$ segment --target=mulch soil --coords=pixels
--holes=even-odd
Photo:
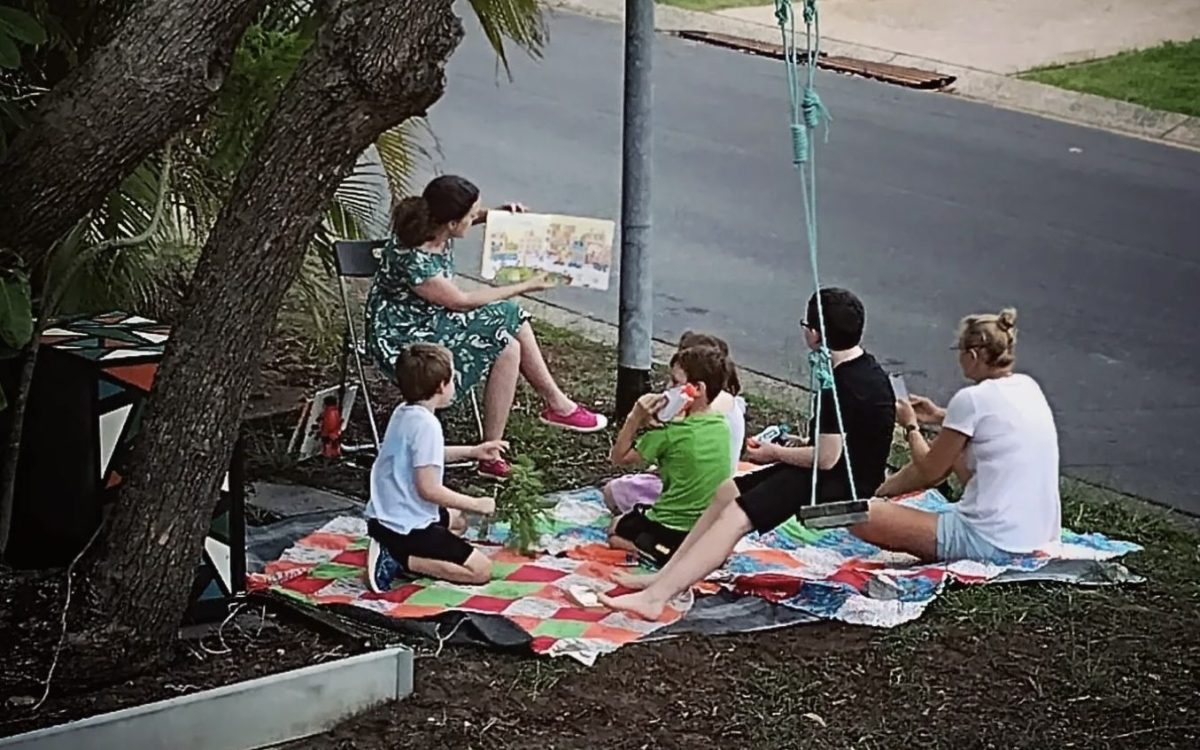
[[[567,661],[447,645],[435,658],[428,644],[418,644],[415,694],[403,701],[374,709],[291,748],[381,750],[399,747],[546,748],[893,748],[1200,747],[1200,628],[1200,549],[1195,536],[1166,521],[1142,519],[1130,526],[1125,511],[1081,505],[1065,514],[1071,524],[1118,531],[1153,548],[1129,562],[1152,579],[1145,586],[1097,591],[1038,585],[957,589],[938,600],[920,622],[882,632],[833,623],[742,636],[696,637],[625,647],[589,668]],[[32,578],[0,570],[0,643],[18,645],[0,664],[0,736],[354,653],[369,644],[252,606],[217,634],[180,642],[167,669],[99,689],[54,682],[47,702],[34,714],[27,703],[40,696],[61,617],[61,574]],[[604,461],[611,434],[565,438],[538,423],[533,395],[523,389],[509,430],[514,452],[535,454],[553,489],[595,483],[610,472]],[[294,416],[261,423],[250,433],[248,471],[252,479],[299,482],[363,496],[364,470],[317,460],[299,466],[285,456]],[[563,332],[544,328],[538,331],[551,366],[573,395],[604,411],[611,410],[613,352]],[[316,365],[296,340],[282,339],[265,369],[256,404],[276,406],[333,379],[334,366]],[[466,405],[443,415],[449,440],[474,442],[474,417]],[[398,399],[395,389],[377,379],[370,383],[381,425]],[[369,433],[359,410],[346,441],[367,442]],[[790,415],[753,413],[750,428]]]
[[[626,647],[592,667],[461,649],[416,664],[416,692],[406,700],[368,712],[321,737],[292,745],[315,750],[377,750],[399,747],[524,748],[900,748],[1195,747],[1198,725],[1194,700],[1196,684],[1174,660],[1182,649],[1123,642],[1118,633],[1087,638],[1098,653],[1086,662],[1080,654],[1065,663],[1047,658],[1054,634],[1032,634],[1020,625],[982,637],[973,627],[950,629],[911,645],[867,630],[831,623],[744,636],[687,639]],[[1176,631],[1176,637],[1191,637],[1190,664],[1196,666],[1195,636]],[[1087,673],[1104,674],[1102,686]]]
[[[158,670],[114,683],[104,675],[126,671],[115,655],[113,664],[89,664],[87,676],[71,674],[69,656],[80,598],[80,578],[75,576],[73,602],[62,652],[48,695],[39,706],[61,634],[66,587],[64,571],[15,571],[0,565],[0,694],[0,737],[292,669],[360,652],[372,647],[367,643],[283,612],[266,611],[261,604],[245,607],[222,627],[184,629],[167,664]],[[248,410],[255,414],[278,413],[290,406],[297,407],[301,398],[326,378],[331,367],[312,365],[298,339],[283,337],[269,357]],[[295,427],[294,414],[265,423]],[[267,514],[250,510],[249,522],[274,520]]]
[[[105,680],[106,665],[114,674],[124,669],[121,663],[91,665],[92,674],[85,680],[70,674],[69,653],[70,631],[46,701],[39,705],[61,631],[61,615],[65,594],[63,574],[23,574],[3,569],[0,576],[0,641],[6,645],[0,664],[0,737],[289,670],[361,652],[370,645],[333,631],[314,629],[311,623],[268,611],[261,605],[244,607],[225,623],[185,629],[165,667],[114,683]]]

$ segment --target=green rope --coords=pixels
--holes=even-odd
[[[844,421],[833,373],[831,354],[827,344],[818,265],[818,232],[815,152],[811,133],[824,123],[826,138],[831,118],[815,89],[815,76],[820,46],[820,30],[817,0],[802,0],[806,44],[802,64],[796,48],[795,15],[791,0],[775,0],[775,15],[782,36],[790,106],[790,129],[793,152],[793,164],[799,172],[807,233],[809,256],[816,299],[821,346],[809,355],[810,385],[815,400],[814,417],[818,432],[821,424],[821,393],[826,390],[832,391],[838,429],[845,436]],[[819,433],[812,436],[814,459],[810,504],[817,501],[817,466],[819,462],[820,444]],[[858,499],[848,448],[842,445],[849,476],[852,499]],[[805,69],[804,83],[801,87],[801,63]]]

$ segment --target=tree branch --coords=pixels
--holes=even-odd
[[[283,297],[299,271],[327,203],[360,154],[387,128],[425,111],[444,91],[446,62],[461,38],[462,28],[449,0],[330,0],[327,19],[279,98],[210,235],[195,270],[179,325],[173,330],[146,410],[141,435],[125,475],[121,498],[111,514],[91,571],[115,623],[141,635],[150,653],[170,640],[186,601],[194,561],[200,554],[223,474],[227,470],[254,374]]]
[[[33,123],[16,137],[0,165],[0,226],[5,227],[9,243],[32,273],[38,269],[55,243],[83,216],[96,208],[123,178],[181,129],[194,122],[211,104],[227,73],[237,41],[265,4],[266,0],[146,0],[128,14],[109,40],[43,98],[32,117]]]

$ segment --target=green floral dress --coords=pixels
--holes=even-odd
[[[399,352],[406,345],[417,342],[441,343],[454,354],[457,392],[461,393],[485,380],[493,363],[530,316],[511,300],[494,302],[466,312],[457,312],[425,300],[413,290],[424,282],[435,277],[454,278],[452,246],[440,253],[398,247],[394,239],[383,248],[380,267],[374,278],[366,303],[366,345],[377,366],[390,377],[394,377],[394,363]]]

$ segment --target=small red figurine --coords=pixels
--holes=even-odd
[[[337,457],[341,455],[341,433],[342,417],[337,398],[331,395],[325,398],[319,433],[322,443],[322,454],[327,457]]]

